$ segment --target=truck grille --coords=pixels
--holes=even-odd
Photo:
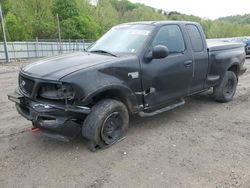
[[[21,74],[19,77],[19,86],[20,88],[25,94],[30,95],[31,95],[34,87],[35,82],[32,80],[22,76]]]

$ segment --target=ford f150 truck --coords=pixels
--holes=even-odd
[[[80,134],[86,139],[90,149],[94,150],[112,145],[123,138],[128,128],[130,115],[137,114],[142,117],[146,117],[170,110],[184,104],[184,98],[213,88],[213,95],[216,101],[223,102],[231,101],[235,93],[239,77],[244,72],[245,52],[244,45],[239,43],[207,43],[201,26],[193,22],[171,21],[153,21],[151,22],[139,22],[122,24],[114,27],[84,52],[62,55],[44,60],[28,65],[20,70],[19,79],[19,85],[16,91],[8,96],[9,100],[14,101],[18,112],[33,123],[33,131],[38,131],[42,134],[62,140],[68,140]]]

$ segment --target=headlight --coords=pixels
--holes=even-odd
[[[43,98],[55,100],[66,100],[64,99],[72,100],[75,96],[75,94],[72,87],[68,84],[61,84],[63,85],[57,84],[46,84],[41,87],[39,91],[39,96]]]

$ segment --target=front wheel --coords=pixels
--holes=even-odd
[[[109,146],[115,143],[122,138],[125,134],[128,128],[129,124],[129,116],[127,108],[122,102],[116,100],[110,99],[106,99],[99,102],[91,108],[91,112],[86,118],[83,125],[82,130],[82,136],[87,139],[89,143],[88,142],[89,149],[93,151],[97,148],[101,148]]]
[[[238,82],[238,81],[237,77],[235,73],[231,71],[227,71],[224,76],[220,84],[219,85],[214,87],[213,90],[213,95],[216,101],[221,102],[228,102],[232,100],[235,94]]]

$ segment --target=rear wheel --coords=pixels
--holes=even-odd
[[[89,143],[88,142],[89,149],[93,151],[99,148],[107,147],[115,143],[121,139],[125,135],[128,128],[129,122],[129,118],[128,111],[125,105],[121,102],[116,100],[110,99],[106,99],[99,102],[91,108],[91,113],[87,116],[84,122],[82,129],[82,136],[87,139]]]
[[[236,76],[234,72],[230,71],[227,71],[224,76],[221,82],[218,86],[214,87],[213,94],[214,97],[216,101],[221,102],[228,102],[232,100],[235,94],[238,82],[237,76]]]

